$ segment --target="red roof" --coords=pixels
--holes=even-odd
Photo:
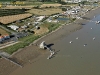
[[[0,39],[5,38],[2,36],[0,36]]]

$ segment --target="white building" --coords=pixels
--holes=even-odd
[[[11,26],[7,26],[14,30],[17,30],[19,27],[15,25],[9,25]]]
[[[44,16],[38,16],[40,17],[35,17],[37,18],[37,22],[41,21],[46,17]]]

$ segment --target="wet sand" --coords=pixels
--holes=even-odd
[[[69,74],[71,74],[71,71],[75,71],[73,73],[77,73],[77,71],[73,69],[76,69],[74,68],[70,68],[69,63],[70,65],[75,62],[70,63],[70,59],[66,60],[66,57],[70,57],[71,58],[71,55],[66,54],[62,53],[61,49],[63,48],[64,51],[66,51],[66,46],[64,49],[63,46],[63,42],[61,47],[60,45],[59,47],[59,44],[56,44],[60,41],[64,39],[62,38],[66,38],[64,37],[70,35],[70,33],[71,33],[78,30],[82,28],[82,27],[83,26],[78,24],[83,23],[85,24],[89,21],[85,20],[77,20],[76,22],[68,25],[66,25],[57,30],[57,31],[50,34],[44,37],[40,40],[39,40],[35,43],[38,44],[44,40],[45,40],[47,44],[55,44],[51,46],[54,50],[55,48],[56,53],[57,53],[55,57],[57,57],[50,60],[45,59],[47,58],[47,57],[50,53],[47,51],[40,51],[37,46],[35,46],[33,45],[25,48],[20,51],[12,56],[13,57],[19,60],[23,63],[24,67],[22,68],[19,67],[14,65],[15,66],[10,66],[10,68],[8,65],[10,64],[6,64],[8,67],[7,67],[4,69],[0,69],[0,74],[1,75],[34,75],[32,74],[37,75],[52,75],[50,74],[55,75],[61,75],[61,74],[63,75],[68,71]],[[98,15],[100,11],[100,9],[96,10],[90,11],[90,13],[85,16],[92,19],[94,15]],[[79,67],[78,63],[75,65],[71,65],[74,67]],[[4,65],[0,65],[0,68],[4,67],[5,65],[5,63]],[[82,67],[82,63],[80,68],[82,68],[85,66],[83,65]],[[66,64],[67,65],[62,65],[62,64]],[[80,72],[78,75],[81,74]],[[1,62],[3,60],[0,60]],[[4,62],[1,63],[0,61],[0,63],[1,64]],[[74,59],[73,60],[74,62]],[[7,70],[8,69],[10,70]]]

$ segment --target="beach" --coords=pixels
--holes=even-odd
[[[88,20],[84,19],[85,20],[81,19],[80,20],[76,20],[76,21],[70,24],[66,25],[65,25],[61,27],[55,31],[51,32],[53,33],[48,34],[40,39],[34,42],[31,45],[19,50],[19,51],[13,54],[12,57],[13,58],[19,61],[23,67],[22,68],[10,62],[9,61],[2,58],[1,60],[0,58],[0,65],[1,63],[0,68],[0,75],[20,75],[16,73],[18,73],[21,69],[23,73],[23,71],[26,71],[30,68],[32,68],[29,66],[34,65],[38,65],[35,69],[39,70],[38,69],[39,65],[43,64],[43,66],[47,66],[43,63],[48,62],[48,66],[49,64],[49,63],[53,61],[53,60],[49,62],[49,61],[46,60],[46,58],[49,54],[49,51],[45,50],[40,50],[37,45],[38,45],[43,41],[45,41],[47,45],[48,44],[53,44],[55,45],[57,41],[61,40],[66,36],[70,35],[71,33],[76,31],[82,28],[82,25],[80,24],[84,24],[88,23]],[[99,14],[100,10],[100,8],[93,10],[88,13],[83,17],[86,17],[92,19],[94,16]],[[53,67],[53,65],[57,65],[55,63],[51,66]],[[20,74],[21,75],[23,75],[21,72]],[[54,51],[58,51],[60,50],[56,50]],[[37,75],[36,73],[33,74]],[[60,66],[64,67],[61,65],[60,65]],[[25,74],[28,75],[28,74],[29,73]],[[54,74],[56,75],[56,73]]]

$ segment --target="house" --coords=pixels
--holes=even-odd
[[[34,26],[40,23],[38,22],[34,22],[33,24]]]
[[[51,18],[49,18],[45,21],[49,22],[52,22]]]
[[[77,14],[79,12],[76,10],[69,10],[65,12],[68,14]]]
[[[51,17],[59,17],[59,15],[54,15]]]
[[[14,30],[17,30],[19,27],[15,25],[9,25],[11,26],[7,26]]]
[[[30,23],[26,24],[28,25],[32,24]]]
[[[7,34],[5,35],[3,35],[4,40],[5,39],[9,39],[11,37]]]
[[[40,16],[38,17],[37,18],[37,22],[43,21],[42,20],[46,17],[44,16]]]
[[[4,38],[3,36],[0,36],[0,42],[3,42]]]
[[[28,27],[29,26],[23,25],[25,26],[22,26],[20,27],[24,29]]]

